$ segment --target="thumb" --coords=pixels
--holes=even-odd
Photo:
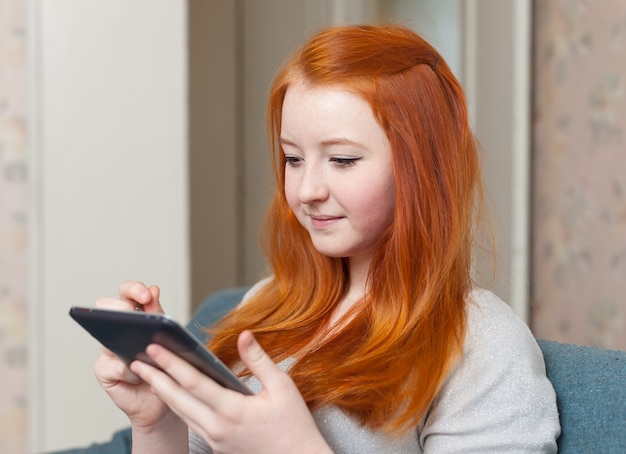
[[[278,382],[288,376],[277,366],[267,354],[256,340],[254,336],[250,331],[246,330],[241,333],[238,338],[238,350],[241,359],[251,372],[261,383],[264,389],[271,389],[273,385],[278,385]]]
[[[160,288],[155,285],[151,285],[148,289],[152,297],[150,302],[144,305],[144,309],[149,312],[165,313],[161,305],[159,300],[160,296]]]

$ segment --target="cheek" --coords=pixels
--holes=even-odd
[[[296,209],[299,205],[297,194],[297,184],[293,175],[287,169],[285,173],[284,186],[285,196],[288,204],[292,211],[296,212]]]
[[[373,187],[371,191],[368,191],[366,200],[368,200],[372,218],[372,224],[376,226],[377,229],[385,229],[394,216],[396,196],[395,191],[395,183],[392,175],[390,178],[386,179],[377,187]]]
[[[395,209],[395,193],[393,192],[385,191],[370,195],[369,202],[369,209],[371,213],[372,223],[379,228],[386,227],[393,217]]]
[[[362,185],[360,191],[353,187],[349,194],[347,194],[349,202],[355,210],[357,210],[363,222],[374,230],[386,227],[393,216],[395,205],[395,187],[392,180],[372,187],[371,183]]]

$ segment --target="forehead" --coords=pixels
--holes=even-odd
[[[371,128],[381,129],[368,102],[361,96],[343,85],[317,86],[298,80],[288,86],[283,102],[281,116],[281,134],[293,131],[323,129],[328,132],[335,130],[339,133],[346,133],[353,130],[364,132]]]

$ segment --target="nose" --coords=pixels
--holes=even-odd
[[[298,196],[300,203],[309,204],[325,200],[329,194],[327,180],[325,173],[322,167],[318,165],[306,165],[305,163],[298,188]]]

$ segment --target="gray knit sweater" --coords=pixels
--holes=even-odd
[[[560,432],[555,392],[546,376],[542,354],[528,327],[514,314],[510,307],[489,291],[478,289],[472,292],[468,302],[468,328],[462,356],[449,374],[437,397],[420,425],[400,439],[386,437],[380,433],[361,426],[336,407],[323,408],[313,413],[317,426],[335,453],[383,454],[410,453],[556,453],[557,447],[556,440]],[[190,431],[190,454],[211,453],[207,444],[194,433]],[[257,393],[261,388],[260,383],[253,377],[246,382]],[[290,366],[290,361],[279,364],[286,371]]]

